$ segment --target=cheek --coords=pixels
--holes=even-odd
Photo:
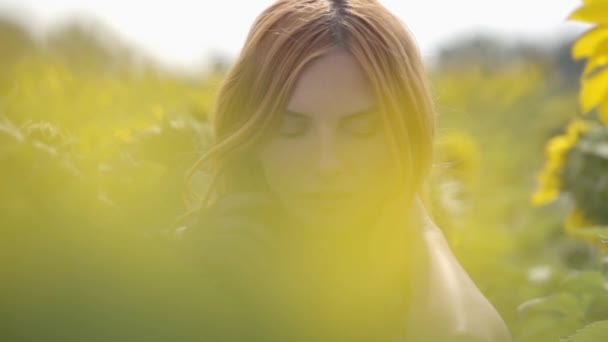
[[[343,175],[334,185],[340,188],[347,188],[356,193],[376,193],[394,185],[398,175],[384,136],[379,136],[373,139],[357,141],[351,140],[342,142],[339,154],[340,163],[343,170]],[[270,142],[260,150],[259,158],[264,175],[268,184],[272,190],[278,193],[285,193],[305,191],[311,184],[316,188],[317,183],[315,167],[316,163],[316,154],[308,141],[284,141],[276,140]]]
[[[300,184],[304,184],[307,172],[306,167],[305,152],[297,146],[293,146],[289,144],[283,144],[276,142],[272,142],[263,148],[259,156],[261,168],[268,184],[271,190],[280,195],[292,192],[299,190]]]
[[[290,143],[282,143],[278,142],[270,144],[262,150],[260,157],[261,165],[268,184],[276,191],[281,191],[285,192],[306,190],[309,185],[317,185],[315,165],[316,165],[315,154],[306,144]],[[385,145],[380,141],[351,142],[342,149],[340,160],[343,170],[343,176],[337,182],[337,188],[348,188],[355,192],[361,191],[365,192],[367,188],[375,188],[392,180],[396,177],[390,155]]]
[[[354,179],[352,180],[357,188],[361,196],[361,201],[376,202],[381,200],[387,196],[392,192],[396,191],[395,186],[397,184],[398,174],[390,152],[387,146],[382,142],[376,141],[369,144],[359,146],[357,153],[357,158],[353,160],[351,166]]]

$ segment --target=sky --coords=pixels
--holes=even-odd
[[[188,68],[203,65],[211,54],[232,58],[237,55],[254,20],[261,11],[273,2],[273,0],[174,0],[170,1],[100,0],[81,1],[71,0],[0,0],[0,14],[7,13],[23,17],[35,32],[43,32],[45,28],[68,18],[77,17],[90,18],[115,32],[130,44],[170,66]],[[586,25],[566,20],[568,14],[581,4],[581,0],[379,0],[401,19],[414,35],[425,58],[433,58],[441,45],[463,36],[469,36],[475,33],[495,34],[510,40],[527,40],[538,39],[548,42],[554,42],[562,38],[573,36],[585,29]]]

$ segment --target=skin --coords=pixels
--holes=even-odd
[[[270,189],[279,199],[292,223],[300,234],[313,236],[316,241],[346,238],[345,229],[352,229],[355,223],[369,223],[378,213],[380,208],[395,191],[391,183],[397,176],[388,145],[388,140],[377,101],[361,66],[348,52],[339,48],[335,48],[309,65],[300,75],[282,118],[282,122],[266,143],[260,148],[258,157]],[[309,192],[339,192],[336,198],[325,198],[314,195]]]
[[[328,273],[325,268],[313,268],[313,273],[306,273],[306,264],[290,264],[296,284],[294,292],[286,289],[287,297],[295,299],[295,312],[310,312],[316,317],[322,312],[328,313],[328,325],[351,331],[355,325],[374,332],[373,325],[366,328],[369,318],[357,316],[358,312],[369,313],[383,323],[389,317],[396,317],[395,326],[378,326],[376,330],[385,333],[403,333],[412,335],[411,340],[451,340],[510,341],[509,332],[500,316],[475,285],[453,255],[441,232],[428,215],[420,199],[416,197],[411,208],[405,208],[402,193],[394,186],[398,177],[389,146],[377,100],[361,67],[347,51],[336,48],[311,64],[302,73],[289,100],[280,125],[259,150],[257,155],[269,188],[280,201],[290,221],[288,226],[305,248],[308,262],[312,265],[322,265],[331,260]],[[403,317],[403,307],[392,307],[404,290],[398,269],[411,268],[415,281],[411,284],[416,302],[409,316]],[[366,226],[376,237],[374,258],[367,263],[356,257],[361,245],[355,246],[352,241],[374,241],[374,239],[357,239]],[[322,191],[343,193],[335,198],[320,198],[308,194]],[[320,291],[318,286],[312,286],[313,297],[307,296],[306,286],[317,279],[326,290]],[[317,245],[333,254],[321,253],[317,264],[312,252]],[[383,234],[382,227],[403,227],[391,233]],[[381,298],[368,294],[384,294]]]
[[[281,258],[290,260],[289,268],[298,272],[289,274],[297,284],[310,284],[314,278],[318,285],[310,286],[311,292],[296,285],[293,292],[285,295],[295,301],[296,312],[311,313],[325,312],[330,317],[342,317],[346,320],[355,319],[354,313],[371,311],[373,307],[385,307],[378,298],[352,301],[352,298],[363,298],[366,293],[387,292],[383,289],[373,287],[392,283],[379,273],[370,273],[371,268],[389,272],[387,267],[372,267],[371,261],[364,261],[370,232],[377,231],[376,222],[385,222],[388,207],[404,215],[403,206],[393,200],[399,198],[395,185],[398,176],[378,102],[362,68],[351,54],[339,48],[335,48],[312,63],[301,74],[289,99],[280,124],[259,148],[257,157],[269,188],[279,200],[287,215],[289,223],[283,227],[293,233],[288,255]],[[313,192],[340,192],[337,197],[325,198],[309,194]],[[350,326],[328,318],[331,326]],[[301,246],[304,253],[297,252]],[[375,280],[363,279],[368,276]]]

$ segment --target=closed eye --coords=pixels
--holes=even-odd
[[[379,124],[379,119],[377,113],[367,111],[351,115],[344,120],[342,126],[347,132],[360,137],[366,137],[374,135],[377,131]]]
[[[377,132],[379,124],[379,116],[376,108],[371,108],[366,110],[355,112],[342,117],[340,121],[340,129],[344,129],[348,133],[360,137],[368,137],[373,135]],[[312,123],[311,117],[300,113],[288,111],[282,117],[278,131],[278,134],[283,137],[296,137],[304,135],[309,130]]]
[[[282,119],[278,131],[279,135],[286,137],[295,137],[303,135],[308,129],[310,125],[310,120],[303,115],[287,113]]]

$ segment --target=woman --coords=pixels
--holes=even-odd
[[[278,0],[257,17],[236,63],[229,71],[218,94],[214,115],[215,143],[209,152],[195,165],[193,172],[206,165],[213,178],[199,214],[180,234],[207,273],[209,282],[216,282],[214,322],[213,340],[369,341],[510,341],[508,330],[497,312],[479,291],[452,254],[442,234],[425,211],[420,195],[432,164],[435,113],[420,55],[414,41],[401,22],[375,0]]]

